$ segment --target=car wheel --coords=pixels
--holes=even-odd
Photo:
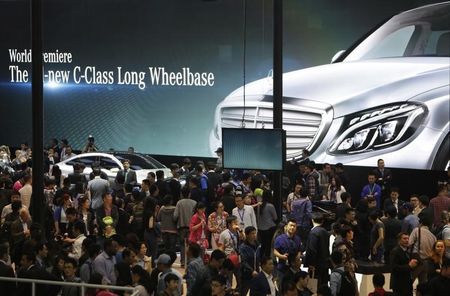
[[[448,134],[445,139],[443,143],[442,143],[434,160],[432,167],[433,170],[437,170],[442,171],[446,170],[447,168],[450,164],[450,134]]]

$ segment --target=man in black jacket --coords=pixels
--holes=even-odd
[[[330,255],[329,248],[329,234],[327,230],[322,226],[324,220],[322,213],[314,213],[312,219],[314,226],[309,233],[306,248],[306,253],[304,261],[304,265],[308,267],[310,273],[314,273],[316,278],[318,279],[318,286],[322,285],[327,284],[329,276],[328,272]]]
[[[274,281],[273,273],[275,269],[274,263],[272,259],[264,256],[261,260],[261,272],[257,276],[252,279],[251,283],[250,292],[250,296],[269,296],[267,295],[276,296],[277,294],[276,285]]]
[[[411,273],[414,268],[418,266],[418,261],[415,259],[411,259],[409,253],[408,249],[409,241],[409,234],[402,232],[398,236],[398,246],[393,249],[390,254],[390,262],[392,270],[390,286],[396,295],[408,296],[413,295],[412,277]]]
[[[8,264],[9,244],[7,243],[4,243],[0,244],[0,277],[7,277],[14,278],[15,276],[13,268]],[[7,295],[11,295],[16,289],[16,283],[14,282],[0,281],[0,291],[2,291],[2,294]]]

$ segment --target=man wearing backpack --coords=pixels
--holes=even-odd
[[[340,251],[336,251],[331,254],[331,260],[334,267],[331,273],[330,278],[330,285],[331,291],[333,296],[357,296],[357,285],[355,280],[351,274],[347,271],[345,269],[343,265],[343,255]]]

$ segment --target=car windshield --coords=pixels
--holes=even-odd
[[[412,57],[423,56],[446,57],[450,57],[450,4],[435,5],[406,12],[393,17],[357,46],[343,61],[349,61],[396,57]]]
[[[119,159],[121,161],[125,159],[128,159],[131,163],[131,167],[133,170],[148,169],[160,169],[165,167],[165,166],[150,156],[137,154],[119,153],[114,153],[115,157]]]

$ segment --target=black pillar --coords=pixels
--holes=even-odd
[[[34,221],[43,225],[45,217],[44,213],[45,205],[43,192],[44,186],[43,129],[43,71],[42,48],[42,6],[41,0],[31,0],[31,29],[32,51],[32,130],[33,134],[32,139],[32,162],[33,192],[31,200],[31,213]]]
[[[282,66],[283,28],[283,6],[282,4],[283,0],[273,0],[273,128],[282,128],[283,119],[282,116],[283,91],[282,78],[283,70]],[[277,171],[274,175],[273,186],[275,205],[279,219],[281,219],[283,206],[282,197],[282,173]]]

